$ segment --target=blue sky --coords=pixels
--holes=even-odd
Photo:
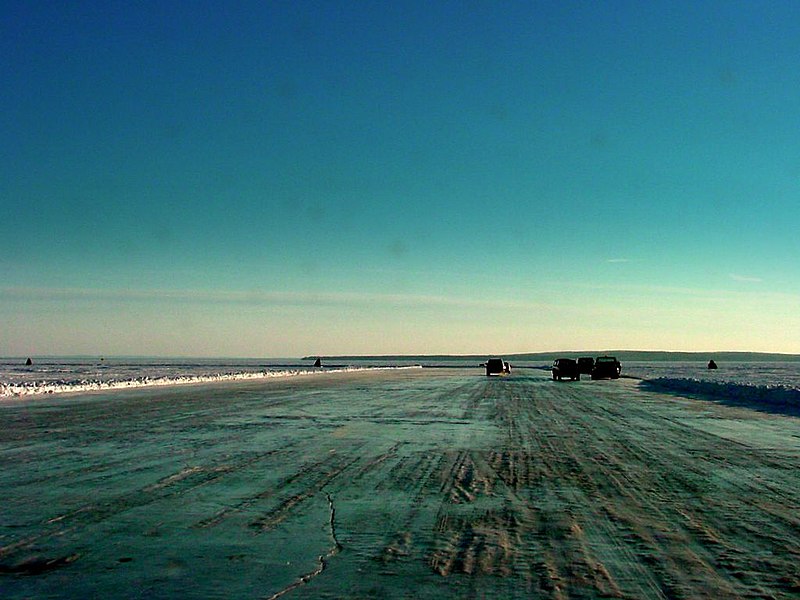
[[[800,4],[793,2],[473,2],[426,3],[242,2],[0,2],[0,199],[4,217],[0,222],[0,355],[113,354],[272,356],[347,353],[478,353],[607,348],[800,352],[800,50]]]

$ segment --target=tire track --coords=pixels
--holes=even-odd
[[[308,499],[322,492],[324,488],[351,466],[360,459],[336,456],[325,469],[318,471],[303,470],[302,475],[299,479],[303,481],[303,485],[300,491],[284,499],[275,507],[267,512],[257,519],[251,521],[248,526],[257,533],[265,533],[272,530],[285,520]]]
[[[295,472],[287,476],[265,490],[260,491],[239,501],[232,505],[227,506],[209,517],[195,523],[192,527],[196,529],[205,529],[219,525],[227,519],[251,508],[261,502],[266,501],[282,491],[289,489],[299,481],[303,487],[314,488],[316,482],[304,483],[307,478],[315,479],[321,473],[336,469],[332,464],[341,462],[342,456],[329,454],[322,459],[302,466]],[[293,443],[292,448],[298,445]]]
[[[253,455],[233,463],[225,463],[186,467],[133,492],[117,496],[101,503],[85,504],[69,511],[45,519],[36,533],[14,541],[0,547],[0,559],[8,560],[12,556],[32,547],[37,544],[41,545],[47,540],[60,537],[114,517],[121,513],[167,499],[185,495],[203,486],[216,482],[225,476],[250,466],[276,454],[275,449]]]
[[[739,512],[731,523],[730,497],[736,497],[738,506],[750,506],[750,498],[764,497],[746,484],[731,485],[721,501],[709,500],[708,472],[722,467],[745,466],[753,455],[729,456],[731,449],[717,444],[718,439],[676,422],[665,422],[621,397],[593,401],[577,386],[520,385],[510,380],[487,395],[485,385],[469,397],[475,414],[475,398],[489,402],[488,413],[505,437],[499,449],[486,452],[464,451],[450,457],[441,489],[443,500],[434,528],[435,532],[429,564],[440,576],[489,574],[519,577],[546,595],[566,598],[591,592],[606,597],[693,597],[697,589],[714,590],[723,597],[748,597],[758,593],[758,587],[746,577],[736,560],[749,554],[736,551],[743,537],[758,538],[747,522],[752,517],[762,526],[762,546],[776,548],[784,558],[771,564],[777,574],[772,589],[797,590],[797,555],[788,540],[797,540],[796,521],[786,510],[794,504],[791,495],[777,494],[781,508]],[[475,503],[485,507],[484,497],[496,494],[504,486],[510,499],[502,509],[481,513],[453,511],[452,505]],[[490,566],[499,546],[507,549],[502,568]],[[533,557],[528,565],[513,556],[527,554],[517,547],[526,542]],[[636,419],[647,421],[653,434],[637,433]],[[687,445],[697,448],[694,456],[676,460]],[[763,535],[763,520],[768,521],[767,529],[778,527],[774,534]],[[506,539],[491,538],[497,527],[505,531]]]

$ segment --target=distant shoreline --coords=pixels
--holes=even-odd
[[[713,351],[707,352],[642,351],[634,350],[565,350],[563,351],[528,353],[499,353],[452,355],[443,354],[389,355],[319,355],[325,360],[433,360],[441,361],[482,360],[489,356],[500,356],[511,361],[550,361],[560,357],[589,356],[593,357],[607,355],[615,356],[622,361],[706,361],[711,360],[729,362],[800,362],[800,354],[753,352]],[[313,360],[318,355],[303,357],[303,360]]]

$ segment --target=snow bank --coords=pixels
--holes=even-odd
[[[668,378],[664,377],[642,381],[641,386],[652,391],[661,391],[674,392],[690,395],[698,395],[734,401],[738,403],[779,407],[800,408],[800,389],[777,385],[760,385],[710,381],[681,378]]]

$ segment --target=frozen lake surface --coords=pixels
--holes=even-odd
[[[0,588],[3,598],[408,598],[502,597],[507,598],[798,598],[800,587],[800,418],[644,389],[636,379],[554,383],[542,369],[516,369],[509,378],[485,378],[479,370],[443,368],[361,372],[10,399],[0,403],[0,486],[4,495],[0,523]]]

